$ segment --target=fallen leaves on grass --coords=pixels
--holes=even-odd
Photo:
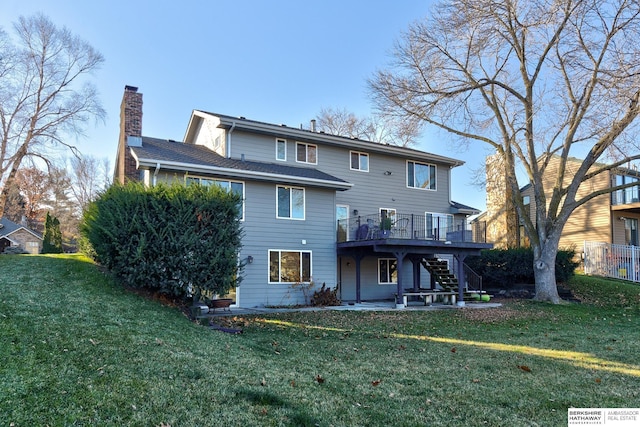
[[[460,316],[469,321],[480,323],[493,323],[505,321],[536,318],[543,317],[545,314],[541,312],[533,312],[525,310],[511,308],[504,305],[501,307],[476,309],[474,308],[464,308],[459,310]]]
[[[318,384],[322,384],[326,381],[325,380],[321,375],[317,375],[315,379],[318,383]]]
[[[379,379],[377,380],[375,380],[371,382],[372,386],[376,387],[377,386],[383,381]]]
[[[517,365],[518,368],[525,372],[531,372],[531,370],[528,366],[524,365]]]

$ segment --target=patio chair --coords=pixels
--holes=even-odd
[[[396,221],[392,229],[392,231],[393,235],[398,237],[405,238],[409,236],[408,229],[407,230],[409,223],[409,218],[400,218],[400,219]]]
[[[379,234],[379,226],[375,224],[374,220],[372,219],[367,219],[368,230],[367,239],[367,240],[377,238]]]

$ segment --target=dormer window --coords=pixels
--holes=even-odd
[[[302,163],[317,164],[317,145],[311,144],[296,142],[296,161]]]

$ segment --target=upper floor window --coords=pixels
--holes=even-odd
[[[407,161],[407,186],[415,188],[431,190],[436,190],[436,166],[431,164],[424,164],[411,161]]]
[[[196,177],[188,176],[186,179],[186,184],[188,185],[196,183],[205,186],[217,185],[218,186],[241,196],[242,200],[240,210],[241,217],[240,220],[244,220],[244,183],[239,181],[222,180],[211,178]]]
[[[276,139],[276,159],[282,161],[286,161],[286,155],[287,141],[284,139],[277,138],[279,139]]]
[[[612,204],[616,205],[623,204],[636,203],[640,200],[639,197],[639,185],[635,185],[624,189],[615,191],[612,196],[613,198]],[[622,175],[616,175],[616,180],[615,185],[618,186],[622,185],[635,183],[639,182],[638,178],[634,176]]]
[[[311,281],[312,273],[312,255],[311,251],[297,251],[275,250],[269,250],[269,283],[307,283]]]
[[[284,219],[288,219],[305,220],[305,192],[304,188],[300,188],[284,186],[277,186],[277,198],[276,202],[277,218]]]
[[[312,144],[303,143],[297,142],[296,145],[296,161],[303,163],[317,164],[317,146]]]
[[[369,172],[369,156],[367,153],[352,151],[350,153],[350,170],[357,170],[365,172]]]

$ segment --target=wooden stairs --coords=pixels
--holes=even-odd
[[[443,260],[439,260],[436,258],[426,258],[421,261],[422,266],[429,272],[432,278],[432,282],[435,281],[446,291],[457,291],[458,287],[458,280],[456,276],[449,271],[447,261]]]

